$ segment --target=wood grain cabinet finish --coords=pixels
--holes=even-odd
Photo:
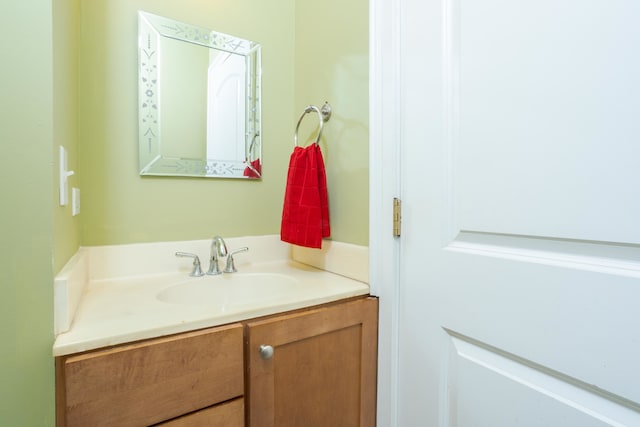
[[[229,402],[222,403],[218,405],[195,412],[163,423],[157,424],[158,427],[244,427],[244,402],[242,398],[238,398]]]
[[[213,328],[80,354],[56,358],[57,426],[119,426],[146,426],[162,422],[242,396],[244,392],[243,326],[239,324]]]
[[[234,324],[207,329],[110,348],[56,358],[56,386],[57,426],[82,427],[118,426],[209,427],[374,427],[376,417],[376,388],[378,299],[366,297]],[[262,344],[273,347],[273,356],[267,358],[259,352]]]
[[[376,298],[364,298],[347,302],[265,319],[247,323],[248,334],[247,359],[248,388],[245,397],[249,427],[357,427],[375,427],[376,411],[377,334],[378,302]],[[273,347],[273,356],[261,355],[260,349],[264,344]]]

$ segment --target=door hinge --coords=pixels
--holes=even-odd
[[[393,198],[393,237],[400,237],[401,233],[401,200],[398,198]]]

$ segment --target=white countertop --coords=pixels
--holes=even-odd
[[[241,262],[242,253],[236,257],[239,272],[224,275],[216,279],[206,276],[199,278],[188,277],[188,268],[155,274],[120,276],[111,277],[107,274],[84,273],[87,279],[79,293],[77,308],[72,306],[68,330],[57,335],[53,348],[53,355],[58,356],[144,339],[209,327],[339,300],[369,293],[369,286],[365,282],[321,269],[289,259],[272,259],[268,256],[256,256],[257,262]],[[287,275],[293,283],[285,294],[261,296],[239,304],[226,304],[222,301],[195,300],[189,303],[164,302],[157,295],[169,287],[187,285],[202,280],[226,280],[233,284],[234,274],[260,278],[260,274]],[[368,261],[361,251],[356,250],[356,256],[350,253],[346,256],[359,264]],[[333,243],[334,250],[339,251],[345,249]],[[186,264],[190,267],[188,260],[182,259],[181,265]],[[173,250],[183,250],[178,244]],[[64,271],[65,278],[72,274]],[[203,262],[203,267],[206,271],[207,262]],[[331,256],[321,258],[331,260]],[[81,264],[75,260],[74,265]]]

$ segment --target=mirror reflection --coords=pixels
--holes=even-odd
[[[238,178],[261,178],[260,77],[260,45],[254,42],[183,23],[167,18],[140,11],[139,16],[139,158],[141,175],[157,175]]]

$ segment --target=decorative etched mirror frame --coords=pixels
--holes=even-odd
[[[139,157],[140,175],[181,176],[223,178],[261,178],[261,163],[261,48],[259,44],[251,41],[187,24],[139,10],[138,14],[139,94]],[[166,38],[240,56],[244,61],[244,90],[245,94],[244,111],[238,111],[237,114],[244,114],[244,133],[239,141],[224,141],[225,144],[243,144],[244,158],[209,158],[204,149],[202,158],[188,154],[176,154],[175,144],[182,143],[172,141],[171,153],[167,147],[169,142],[163,140],[161,122],[173,119],[161,115],[164,108],[161,101],[162,73],[159,59],[163,53],[162,42]],[[208,120],[205,127],[211,126]],[[202,141],[203,146],[208,142]]]

